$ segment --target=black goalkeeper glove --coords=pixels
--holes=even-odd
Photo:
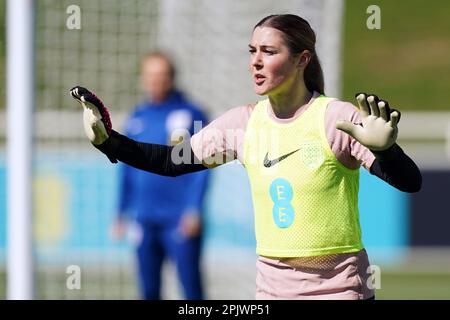
[[[112,126],[110,116],[108,110],[97,96],[85,88],[77,86],[70,90],[70,95],[82,105],[83,109],[83,121],[85,133],[93,145],[99,145],[106,141],[111,134]]]

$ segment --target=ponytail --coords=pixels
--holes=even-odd
[[[320,62],[317,55],[314,53],[312,53],[312,57],[304,72],[304,78],[305,84],[308,90],[312,92],[315,91],[319,92],[320,94],[324,94],[324,80],[323,73]]]

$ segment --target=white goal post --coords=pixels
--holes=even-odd
[[[7,5],[7,204],[7,299],[33,299],[33,265],[32,242],[32,156],[32,116],[34,92],[33,83],[33,2],[28,0],[8,0]]]

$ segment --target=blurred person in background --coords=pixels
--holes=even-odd
[[[255,94],[268,97],[256,103],[235,107],[213,121],[196,134],[181,148],[138,142],[113,130],[107,108],[94,94],[82,87],[71,88],[71,94],[83,107],[85,133],[94,146],[108,156],[111,162],[121,161],[138,168],[163,175],[174,176],[205,170],[238,159],[246,167],[252,192],[257,248],[256,299],[374,299],[375,293],[368,270],[370,262],[362,240],[358,203],[359,171],[361,166],[374,175],[403,192],[418,192],[421,187],[421,173],[412,159],[408,157],[397,143],[399,112],[373,94],[356,94],[358,108],[349,103],[325,95],[323,73],[316,52],[316,36],[308,22],[295,14],[268,15],[255,25],[249,45],[249,65]]]
[[[120,239],[125,235],[129,220],[133,221],[134,236],[137,247],[138,268],[142,298],[147,299],[161,299],[161,274],[163,262],[167,257],[174,263],[186,299],[204,299],[200,266],[202,231],[202,207],[207,185],[208,174],[204,171],[175,178],[156,175],[122,164],[120,168],[119,181],[119,203],[118,214],[111,230],[113,238]],[[188,100],[175,86],[175,66],[167,54],[155,51],[144,56],[141,62],[141,84],[145,94],[145,100],[136,106],[126,122],[124,132],[134,139],[150,143],[174,145],[193,135],[194,121],[200,121],[205,126],[206,118],[199,108]]]

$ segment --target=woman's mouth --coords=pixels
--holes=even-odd
[[[254,81],[256,85],[262,85],[264,82],[266,78],[262,75],[258,74],[255,74],[253,78],[254,78]]]

